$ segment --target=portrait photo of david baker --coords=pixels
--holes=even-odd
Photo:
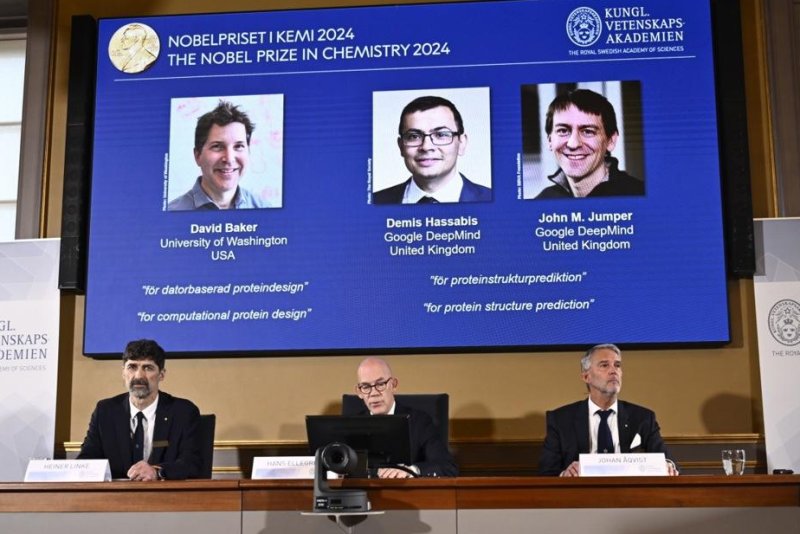
[[[173,99],[171,113],[170,151],[168,157],[168,175],[166,211],[253,209],[282,207],[282,143],[283,122],[282,95],[254,95],[235,97]],[[191,147],[192,159],[185,157],[186,146]]]

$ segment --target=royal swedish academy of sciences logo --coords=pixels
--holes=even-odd
[[[769,313],[768,317],[769,329],[775,340],[784,345],[789,346],[797,345],[800,341],[800,304],[794,300],[788,299],[784,299],[775,303]]]
[[[600,38],[602,31],[602,22],[597,12],[589,7],[578,7],[568,15],[566,25],[566,31],[569,38],[576,46],[585,47],[592,45]]]

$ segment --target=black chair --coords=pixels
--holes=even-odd
[[[200,419],[198,437],[201,460],[200,478],[212,478],[215,429],[215,425],[216,419],[215,414],[201,414]]]
[[[445,393],[443,394],[398,394],[394,396],[398,403],[417,410],[427,413],[432,419],[439,432],[441,440],[449,447],[449,395]],[[342,415],[356,415],[366,410],[365,404],[357,395],[351,394],[344,394],[342,397]]]

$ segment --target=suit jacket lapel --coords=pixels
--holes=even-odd
[[[618,406],[617,423],[620,442],[620,451],[623,453],[629,453],[632,440],[630,420],[630,414],[622,401],[618,401]]]
[[[113,418],[114,432],[119,445],[119,451],[124,463],[130,463],[132,459],[132,453],[131,414],[129,396],[126,394],[121,396],[121,401],[118,406],[119,410],[119,414]]]
[[[168,445],[168,437],[172,422],[172,397],[160,391],[155,418],[155,423],[153,437],[153,444],[149,462],[153,464],[158,464],[162,462]]]
[[[405,406],[400,404],[395,401],[396,402],[394,414],[397,415],[411,415],[411,410]]]
[[[575,404],[577,412],[575,419],[575,432],[577,439],[578,453],[591,453],[591,444],[589,434],[589,426],[588,401],[586,401],[579,402]]]

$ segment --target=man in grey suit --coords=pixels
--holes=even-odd
[[[652,410],[618,399],[622,381],[621,349],[612,344],[600,344],[589,349],[581,359],[581,376],[587,387],[590,397],[546,413],[547,431],[539,463],[539,474],[547,476],[580,476],[579,453],[593,453],[664,452],[667,458],[667,471],[669,475],[678,475],[678,469],[660,434],[660,429]]]

